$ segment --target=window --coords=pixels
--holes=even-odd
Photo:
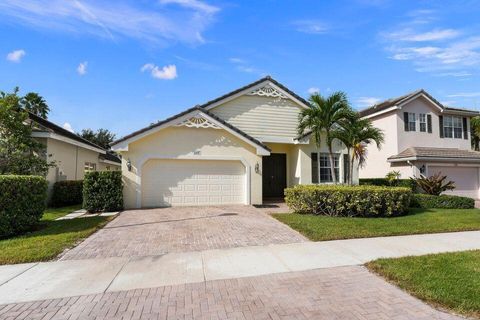
[[[85,161],[84,170],[85,171],[96,171],[96,163],[86,162]]]
[[[444,116],[443,121],[444,137],[449,138],[462,138],[463,127],[462,124],[462,119],[461,117],[449,116]]]
[[[416,131],[416,118],[415,113],[408,113],[408,131]]]
[[[333,178],[331,174],[329,155],[328,153],[311,153],[312,169],[312,183],[324,183],[333,182]],[[339,175],[339,160],[340,154],[334,154],[334,167],[336,175],[338,181]]]
[[[423,113],[419,114],[419,118],[420,132],[426,132],[427,130],[427,125],[426,114],[421,114]]]

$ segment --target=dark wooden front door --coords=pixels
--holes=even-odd
[[[273,153],[269,156],[263,157],[262,161],[263,163],[262,168],[263,190],[263,198],[283,198],[284,194],[284,190],[286,187],[286,154],[277,154]]]

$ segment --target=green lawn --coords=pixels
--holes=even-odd
[[[112,218],[104,217],[94,217],[55,221],[55,219],[78,209],[79,205],[61,208],[47,209],[44,214],[40,223],[36,230],[21,236],[0,240],[0,264],[10,264],[51,260],[68,248],[72,247],[81,240],[87,237],[98,229],[104,226]]]
[[[272,216],[314,241],[371,237],[400,235],[445,232],[475,230],[480,230],[480,210],[476,209],[411,209],[410,214],[404,216],[391,218],[364,218],[332,217],[311,215],[291,214],[275,214]]]
[[[469,316],[480,318],[480,250],[462,252],[437,254],[415,257],[409,257],[394,259],[381,259],[368,263],[367,267],[419,298],[432,304]]]

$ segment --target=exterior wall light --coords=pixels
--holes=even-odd
[[[132,170],[132,166],[131,161],[132,160],[128,159],[126,164],[127,166],[128,171],[131,171]]]
[[[260,173],[260,169],[258,161],[255,165],[255,171],[257,174]]]

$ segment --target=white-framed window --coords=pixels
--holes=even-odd
[[[449,138],[456,138],[461,139],[463,130],[462,119],[461,117],[453,116],[444,116],[443,119],[443,125],[444,137]]]
[[[408,131],[416,131],[416,114],[414,113],[410,113],[409,111],[408,116]]]
[[[420,132],[427,132],[427,118],[426,114],[420,113],[419,116],[419,128]]]
[[[85,173],[87,171],[96,171],[96,163],[89,162],[85,162],[84,169]]]
[[[331,174],[331,169],[329,155],[328,153],[311,153],[312,177],[312,183],[324,183],[333,182],[333,178]],[[337,177],[337,181],[339,178],[339,164],[340,154],[334,154],[334,167],[335,173]]]

